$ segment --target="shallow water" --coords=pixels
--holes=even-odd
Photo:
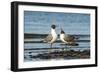
[[[76,13],[65,13],[49,12],[42,12],[34,11],[36,12],[32,11],[24,11],[24,16],[25,14],[24,19],[24,21],[25,25],[24,23],[25,28],[24,26],[25,30],[24,28],[25,33],[36,33],[40,34],[38,33],[45,34],[43,33],[47,34],[50,33],[50,28],[52,24],[54,24],[57,26],[56,30],[58,35],[60,32],[60,26],[63,28],[67,35],[68,34],[89,34],[90,32],[90,14],[86,14],[82,13],[84,14],[80,13],[82,14]]]
[[[48,49],[50,49],[50,44],[46,43],[25,43],[24,46],[24,51],[25,49],[24,54],[25,60],[23,60],[27,62],[28,61],[41,61],[42,59],[37,58],[33,59],[35,58],[31,58],[31,56],[37,56],[39,54],[48,53],[49,52]],[[53,47],[51,48],[54,48],[50,50],[53,51],[62,51],[61,47],[62,48],[65,48],[65,50],[77,50],[75,51],[79,50],[83,51],[84,50],[90,50],[90,42],[81,41],[79,42],[75,42],[79,44],[78,46],[73,46],[69,48],[69,46],[67,45],[62,45],[61,46],[62,42],[57,43],[57,42],[53,44]],[[89,40],[89,36],[83,37],[81,36],[79,40]],[[35,40],[39,41],[41,39],[30,39],[28,40],[27,38],[27,42],[28,41],[32,40],[30,41],[37,41]],[[70,59],[71,58],[69,57],[65,59],[69,59],[68,58]]]
[[[81,35],[85,35],[83,36],[78,36],[80,37],[79,40],[90,40],[90,14],[84,14],[80,13],[82,14],[76,13],[64,13],[50,12],[46,12],[30,11],[24,11],[24,35],[25,33],[40,34],[49,34],[50,32],[51,25],[54,24],[57,26],[56,29],[57,34],[60,34],[60,27],[62,27],[66,34],[70,34],[74,35],[72,34]],[[50,44],[46,43],[33,43],[27,42],[29,43],[24,43],[24,51],[25,49],[24,54],[24,61],[38,61],[42,60],[38,58],[35,59],[30,57],[30,56],[39,55],[37,54],[48,52],[48,48],[50,48]],[[80,44],[77,46],[72,47],[69,49],[80,50],[90,49],[90,41],[81,41],[76,43]],[[55,48],[55,47],[57,48],[58,47],[58,49],[56,49],[57,50],[62,50],[60,49],[59,48],[67,48],[65,47],[69,48],[69,46],[61,45],[59,45],[63,43],[62,42],[58,43],[57,42],[53,44],[53,47]],[[23,42],[28,41],[40,41],[41,38],[33,38],[35,39],[31,38],[31,39],[28,38]],[[53,49],[54,51],[55,49]]]

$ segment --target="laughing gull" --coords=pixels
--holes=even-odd
[[[45,37],[43,41],[51,44],[51,48],[52,48],[52,44],[57,40],[57,35],[55,30],[56,26],[55,25],[51,25],[51,35],[50,33],[47,37],[46,35],[46,39]]]
[[[70,46],[77,46],[78,44],[77,45],[76,40],[79,39],[74,36],[66,34],[65,33],[63,30],[64,29],[61,29],[60,38],[61,41],[66,44]]]

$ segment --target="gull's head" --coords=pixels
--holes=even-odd
[[[51,25],[51,28],[54,29],[57,27],[55,25]]]
[[[61,34],[65,34],[65,33],[61,28]]]

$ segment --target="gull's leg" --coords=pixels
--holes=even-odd
[[[50,43],[49,53],[50,52],[51,52],[52,47],[52,43]]]
[[[52,49],[52,42],[50,46]]]
[[[71,49],[70,41],[68,44],[67,42],[68,49]]]

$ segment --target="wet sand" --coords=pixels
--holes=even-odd
[[[57,60],[62,59],[69,59],[67,60],[72,59],[86,59],[90,58],[90,50],[89,49],[87,50],[82,50],[84,51],[76,50],[78,51],[72,50],[64,50],[56,51],[48,50],[48,52],[46,52],[39,54],[35,55],[31,55],[32,52],[28,52],[30,53],[29,57],[32,59],[40,60],[44,60],[57,59]]]

